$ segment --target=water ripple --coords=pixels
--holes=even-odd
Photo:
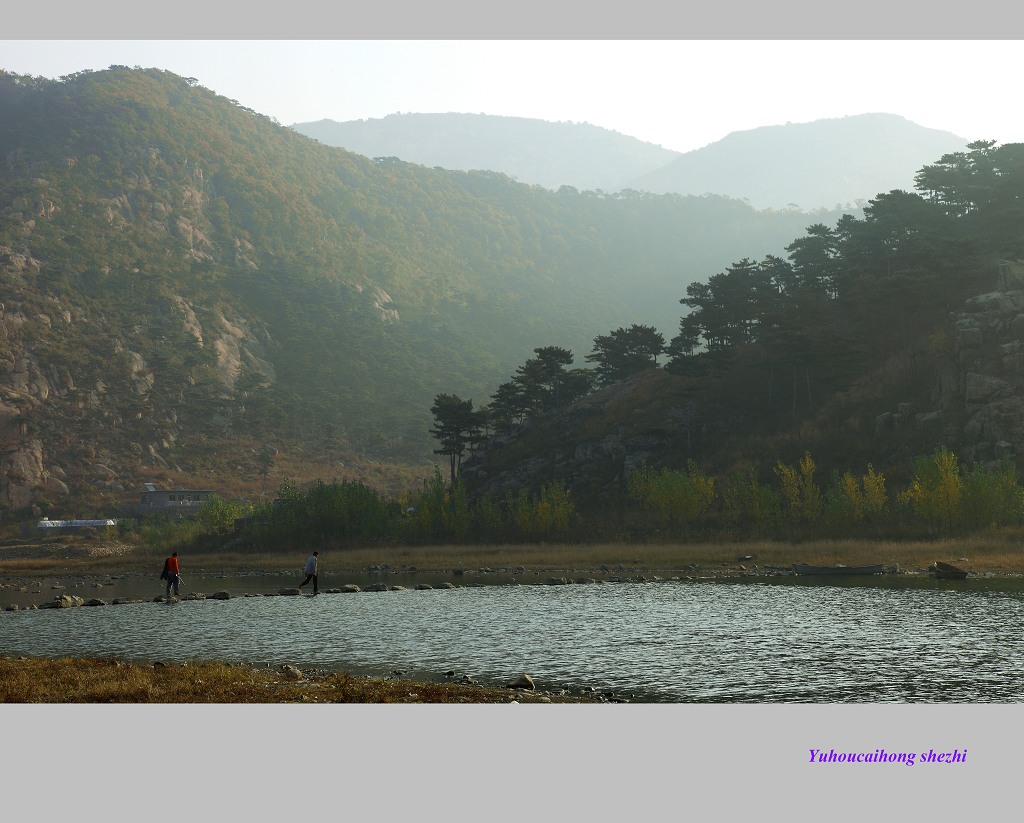
[[[0,614],[0,651],[8,655],[57,656],[114,656],[171,661],[210,659],[277,665],[284,663],[382,675],[397,669],[415,675],[440,677],[449,669],[491,682],[506,682],[526,671],[545,687],[589,685],[640,699],[700,703],[1014,702],[1021,700],[1024,662],[1016,634],[1024,616],[1024,597],[1019,593],[859,587],[652,582],[599,585],[541,586],[490,586],[307,597],[261,597],[14,612]]]

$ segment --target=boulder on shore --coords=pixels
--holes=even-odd
[[[74,595],[65,594],[56,597],[50,602],[42,604],[39,608],[65,608],[81,606],[85,604],[84,598]]]
[[[514,683],[510,684],[509,688],[528,690],[535,690],[536,686],[531,676],[524,672]]]

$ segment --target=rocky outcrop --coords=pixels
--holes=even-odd
[[[174,313],[181,325],[182,330],[195,341],[197,348],[203,349],[204,345],[203,330],[192,305],[182,297],[173,294],[169,299]]]
[[[46,474],[43,479],[43,488],[48,493],[60,497],[69,496],[70,490],[66,483],[56,477]]]
[[[954,317],[956,386],[957,400],[962,406],[966,419],[963,430],[963,460],[989,462],[1003,457],[1024,458],[1024,289],[989,293],[970,299]]]
[[[530,690],[531,691],[536,689],[535,683],[532,677],[527,673],[523,673],[518,679],[509,685],[509,688],[516,689]]]
[[[968,300],[951,318],[953,340],[952,357],[937,365],[936,381],[929,408],[918,408],[914,403],[900,403],[896,410],[880,413],[875,420],[875,437],[894,435],[904,440],[916,436],[925,449],[943,444],[955,449],[962,460],[968,463],[986,463],[1005,458],[1018,460],[1024,458],[1024,290],[1017,278],[1002,276],[1003,284],[1019,287],[978,295]],[[1007,264],[1013,271],[1024,270],[1019,266]]]
[[[178,420],[183,387],[180,382],[169,392],[161,367],[165,353],[144,336],[141,324],[135,336],[105,337],[111,330],[81,309],[73,310],[53,296],[35,293],[28,287],[0,304],[0,508],[17,511],[62,500],[99,491],[117,495],[139,480],[135,473],[142,464],[177,469],[172,456],[186,425],[190,434],[196,430],[196,409],[191,409],[188,423]],[[152,302],[152,313],[169,328],[174,339],[185,339],[185,348],[208,349],[214,353],[214,383],[203,400],[202,412],[214,432],[223,432],[229,423],[223,399],[229,396],[240,373],[253,373],[265,386],[277,381],[272,353],[275,343],[262,324],[224,310],[200,307],[173,293]],[[0,247],[0,272],[5,276],[36,271],[36,262]],[[100,370],[96,368],[97,350],[82,358],[82,347],[103,347]],[[130,198],[118,206],[118,212],[133,208]],[[91,432],[84,440],[78,432]]]
[[[275,368],[264,354],[264,348],[244,321],[236,318],[233,323],[222,314],[218,314],[215,319],[216,328],[214,332],[213,347],[217,357],[218,372],[228,388],[233,388],[236,380],[243,371],[255,372],[271,383],[275,380]]]
[[[45,487],[46,479],[43,467],[43,450],[40,440],[31,440],[7,448],[0,457],[0,505],[12,509],[19,509],[29,506],[35,498],[37,492]]]

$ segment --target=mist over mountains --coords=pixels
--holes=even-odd
[[[519,182],[555,189],[565,185],[587,190],[618,191],[640,176],[657,171],[678,157],[679,153],[612,131],[584,123],[552,123],[537,119],[479,114],[450,114],[404,113],[374,119],[339,122],[327,119],[292,125],[295,130],[326,145],[344,148],[368,157],[395,156],[407,162],[453,170],[489,170],[503,173]]]
[[[340,122],[329,120],[294,124],[292,128],[327,145],[339,147],[370,157],[395,156],[408,162],[457,170],[485,169],[503,173],[521,182],[556,189],[565,184],[579,189],[612,192],[632,189],[647,192],[692,195],[712,194],[747,200],[756,209],[853,209],[880,192],[896,189],[912,190],[915,171],[944,154],[964,149],[968,141],[951,133],[923,127],[894,114],[865,114],[805,123],[790,123],[737,132],[698,150],[680,153],[592,125],[477,114],[409,114],[393,114],[383,118]]]
[[[891,396],[863,391],[844,440],[822,425],[820,437],[845,455],[873,445],[862,434],[874,414],[903,402],[911,377],[924,404],[936,374],[905,365],[943,346],[942,322],[1006,260],[1020,260],[1018,147],[977,146],[967,155],[927,156],[926,197],[900,190],[869,194],[863,219],[844,210],[756,209],[747,198],[529,184],[499,169],[452,170],[385,153],[370,156],[322,143],[171,72],[119,66],[52,79],[0,74],[0,509],[74,513],[110,507],[147,481],[183,483],[243,494],[313,477],[376,477],[383,462],[418,470],[436,461],[430,405],[441,392],[485,405],[539,347],[563,347],[580,367],[600,336],[642,323],[673,339],[675,371],[656,370],[659,379],[603,389],[607,415],[567,419],[575,455],[608,457],[601,490],[618,488],[627,456],[645,443],[665,459],[680,459],[699,443],[725,465],[744,465],[765,443],[765,407],[780,432],[801,416],[785,447],[803,445],[838,392],[879,382],[862,367],[885,369],[899,356]],[[476,470],[523,482],[518,463],[555,470],[552,445],[521,440],[506,465]],[[616,134],[604,164],[618,175],[654,175],[630,156],[635,142]],[[907,439],[901,430],[885,448],[898,457]],[[582,133],[574,124],[548,124],[563,135]],[[836,158],[837,173],[846,173],[852,160]],[[643,163],[665,160],[643,147]],[[607,135],[585,128],[598,145]],[[572,414],[594,414],[585,402]],[[669,439],[651,438],[668,425]]]
[[[755,208],[798,208],[809,211],[816,208],[848,207],[894,189],[913,191],[915,174],[921,167],[948,153],[963,151],[969,141],[951,133],[923,127],[893,114],[865,114],[847,117],[765,127],[733,133],[701,149],[680,156],[663,167],[632,180],[631,187],[647,192],[694,194],[709,192],[748,200]]]
[[[493,171],[452,171],[325,146],[170,71],[113,67],[50,80],[0,72],[0,341],[0,435],[6,444],[0,503],[16,509],[50,489],[87,489],[101,497],[122,493],[162,469],[188,472],[192,477],[260,483],[259,456],[267,451],[308,464],[326,459],[328,475],[341,469],[332,455],[349,450],[349,461],[393,459],[422,463],[431,459],[430,405],[437,392],[454,392],[482,403],[537,346],[566,346],[581,362],[597,336],[634,323],[653,324],[670,337],[678,325],[685,288],[741,257],[778,253],[811,222],[840,216],[759,211],[733,198],[548,190]]]

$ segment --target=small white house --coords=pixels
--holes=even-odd
[[[100,530],[116,526],[118,522],[116,519],[90,519],[52,520],[44,518],[34,523],[27,523],[22,525],[22,531],[25,536],[42,535],[71,534],[88,529],[95,529]]]

